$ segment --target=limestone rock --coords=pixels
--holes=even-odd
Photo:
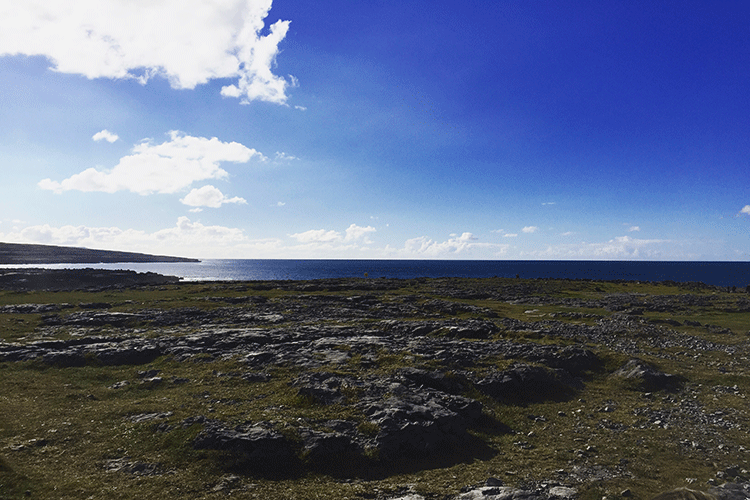
[[[198,449],[205,449],[225,451],[233,453],[239,456],[245,461],[273,467],[275,466],[282,467],[284,463],[292,458],[293,454],[290,444],[281,433],[258,426],[247,426],[230,429],[215,421],[208,421],[201,432],[197,435],[193,442],[193,448]]]
[[[519,363],[506,370],[494,373],[476,382],[477,389],[498,400],[519,403],[557,399],[569,396],[576,390],[568,373],[557,373],[543,367],[526,365]]]
[[[612,376],[631,380],[635,381],[640,389],[646,391],[673,390],[677,389],[681,384],[681,379],[674,375],[664,373],[653,366],[639,359],[635,358],[630,360],[620,368],[614,372]]]

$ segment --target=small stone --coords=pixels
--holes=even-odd
[[[561,486],[556,486],[549,489],[549,494],[550,498],[557,498],[567,500],[575,498],[577,495],[577,489]]]
[[[493,477],[489,477],[486,482],[486,486],[503,486],[504,484],[502,480],[498,478]]]
[[[626,489],[622,491],[621,490],[620,496],[625,497],[630,497],[632,496],[632,492],[630,489]]]

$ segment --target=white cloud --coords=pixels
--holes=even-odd
[[[554,205],[557,203],[555,202],[543,202],[542,205],[545,206],[550,205]]]
[[[237,83],[223,87],[221,95],[241,98],[243,103],[259,100],[283,104],[287,101],[286,88],[296,85],[296,78],[286,79],[273,74],[279,44],[286,35],[290,22],[280,20],[270,26],[268,34],[260,35],[273,0],[153,0],[149,1],[111,0],[104,2],[96,0],[31,0],[0,3],[0,55],[41,55],[50,59],[54,71],[82,75],[88,78],[131,78],[144,84],[154,76],[165,76],[174,89],[190,89],[214,79],[237,78]]]
[[[293,238],[302,243],[320,242],[324,243],[343,240],[341,233],[334,230],[329,230],[321,229],[319,230],[310,230],[300,233],[289,234],[289,237]]]
[[[195,207],[205,207],[218,208],[225,204],[230,203],[247,204],[246,200],[240,197],[228,198],[217,188],[211,185],[207,185],[200,188],[194,189],[180,201],[184,204]]]
[[[575,234],[575,232],[569,231],[561,233],[561,236],[570,236]]]
[[[632,226],[627,230],[630,232],[640,231],[640,227],[638,226]]]
[[[518,236],[518,234],[516,233],[507,233],[503,235],[503,237],[510,238],[514,238]]]
[[[281,201],[278,201],[275,206],[280,207],[282,207],[286,205],[286,203]]]
[[[293,238],[302,243],[312,243],[351,242],[362,239],[364,244],[369,244],[372,242],[368,239],[367,235],[376,231],[376,229],[370,226],[362,227],[352,223],[345,231],[343,235],[339,231],[322,229],[316,230],[311,230],[300,233],[290,234],[289,237]]]
[[[371,226],[364,227],[351,224],[346,230],[345,241],[350,241],[359,240],[360,238],[364,238],[363,242],[366,244],[372,243],[367,236],[367,235],[371,233],[376,232],[375,228]]]
[[[402,249],[394,250],[389,247],[385,249],[386,254],[395,254],[401,257],[413,257],[420,258],[429,257],[434,258],[447,257],[459,255],[464,255],[476,249],[494,251],[497,256],[505,253],[510,245],[503,245],[477,242],[478,238],[469,232],[465,232],[458,236],[454,236],[443,242],[438,242],[426,237],[413,238],[406,241]]]
[[[143,195],[155,193],[175,193],[190,186],[194,182],[210,179],[220,179],[228,177],[228,173],[218,166],[220,162],[247,163],[253,156],[265,160],[262,154],[237,142],[222,142],[215,138],[192,137],[177,131],[170,131],[170,140],[160,144],[154,144],[150,141],[145,141],[133,147],[132,155],[123,157],[113,169],[106,171],[89,168],[60,182],[49,179],[44,179],[38,183],[39,187],[59,193],[67,190],[114,192],[126,190]]]
[[[112,133],[105,129],[93,135],[92,138],[95,141],[100,141],[105,140],[110,143],[116,142],[120,137],[116,134]]]
[[[17,232],[0,235],[3,241],[25,243],[34,243],[150,253],[154,254],[196,257],[234,255],[234,247],[250,242],[241,229],[218,226],[207,226],[197,222],[192,222],[186,217],[180,217],[175,226],[150,233],[133,229],[124,230],[116,227],[99,227],[71,226],[53,227],[49,225],[40,225],[27,227]]]
[[[675,258],[675,242],[670,240],[650,239],[635,239],[628,236],[619,236],[606,242],[592,243],[583,242],[575,244],[567,244],[553,245],[544,250],[538,251],[522,252],[520,257],[528,257],[550,259],[596,259],[609,260],[630,259],[661,260],[665,258]]]
[[[306,111],[307,109],[307,107],[302,106],[298,105],[294,105],[295,109],[302,111]]]
[[[750,215],[750,205],[745,205],[740,211],[738,215],[741,214],[745,214]]]
[[[276,161],[287,161],[296,160],[300,158],[290,155],[289,155],[283,152],[276,152],[275,157]]]
[[[537,232],[539,228],[536,226],[527,226],[523,228],[522,227],[522,232],[525,233],[533,233]]]

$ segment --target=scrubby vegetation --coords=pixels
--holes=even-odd
[[[647,498],[680,485],[698,489],[729,480],[747,480],[750,414],[746,397],[750,390],[749,357],[750,301],[747,294],[696,284],[495,279],[348,280],[190,283],[86,291],[0,290],[0,498],[215,498],[382,499],[412,494],[431,499],[455,498],[463,489],[485,484],[488,478],[519,488],[559,485],[575,488],[580,499],[617,498],[625,489],[632,498]]]

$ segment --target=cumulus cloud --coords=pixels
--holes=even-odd
[[[527,226],[523,228],[522,227],[522,232],[525,233],[533,233],[537,232],[539,228],[536,226]]]
[[[367,244],[371,243],[367,236],[371,233],[375,232],[377,230],[371,226],[362,227],[355,224],[351,224],[345,231],[345,241],[350,241],[362,239]]]
[[[170,131],[169,135],[170,139],[162,144],[154,144],[150,141],[145,141],[135,146],[132,150],[133,154],[123,157],[113,169],[107,171],[90,168],[59,182],[47,178],[38,183],[40,188],[60,193],[64,191],[75,190],[88,192],[97,191],[112,193],[119,191],[130,191],[143,195],[155,193],[175,193],[190,186],[194,182],[210,179],[222,179],[228,177],[228,173],[218,166],[220,162],[246,163],[255,156],[264,161],[265,157],[262,154],[237,142],[222,142],[215,138],[192,137],[177,131]]]
[[[463,255],[469,253],[475,249],[482,249],[488,251],[493,251],[497,256],[505,253],[510,245],[503,245],[479,242],[477,237],[469,232],[465,232],[460,235],[452,235],[448,240],[440,242],[426,237],[420,237],[408,239],[405,243],[402,249],[394,250],[386,246],[386,254],[395,254],[401,257],[407,257],[422,258],[426,257],[433,258],[440,258]]]
[[[200,188],[194,189],[180,201],[184,204],[195,207],[203,207],[218,208],[225,204],[230,203],[247,204],[246,200],[240,197],[228,198],[217,188],[211,185],[207,185]]]
[[[104,140],[110,143],[114,143],[119,139],[118,135],[108,131],[105,129],[93,135],[92,138],[93,140],[98,142]]]
[[[344,234],[338,231],[321,229],[317,230],[311,230],[300,233],[291,234],[288,236],[295,239],[301,243],[334,243],[353,242],[361,239],[366,244],[372,243],[367,236],[377,230],[370,226],[363,227],[352,224],[345,230]]]
[[[640,227],[638,226],[632,226],[627,230],[630,232],[640,231]]]
[[[737,215],[742,214],[750,215],[750,205],[745,205],[740,211]]]
[[[287,99],[286,89],[297,84],[294,76],[287,79],[273,74],[279,44],[286,36],[291,21],[277,21],[261,36],[273,0],[154,0],[146,2],[136,2],[129,0],[80,0],[74,1],[49,0],[44,1],[4,2],[0,5],[0,56],[22,54],[32,56],[40,55],[50,59],[52,70],[94,78],[134,79],[143,84],[155,76],[166,77],[174,89],[190,89],[214,79],[237,78],[236,83],[222,87],[221,95],[241,98],[243,103],[258,100],[284,104]]]

